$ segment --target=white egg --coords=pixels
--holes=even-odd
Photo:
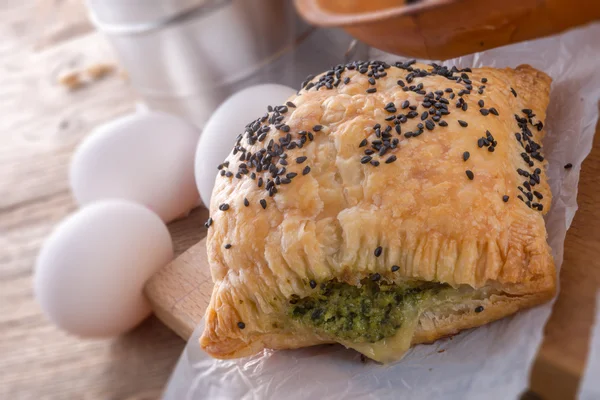
[[[286,86],[275,84],[264,84],[247,88],[236,93],[223,102],[207,121],[197,147],[195,159],[195,179],[202,201],[207,208],[210,204],[210,200],[217,173],[217,166],[224,161],[232,149],[237,136],[244,132],[245,125],[266,113],[268,105],[281,105],[291,96],[295,94],[296,90]]]
[[[125,116],[98,127],[84,140],[75,153],[70,167],[70,183],[75,198],[81,206],[100,199],[119,198],[141,203],[157,213],[163,220],[168,222],[184,214],[197,204],[199,196],[194,179],[194,154],[200,131],[189,123],[176,116],[154,111],[147,111]]]
[[[151,309],[142,291],[145,283],[153,273],[173,259],[172,239],[162,220],[155,214],[141,205],[121,200],[108,200],[94,203],[79,210],[60,223],[43,245],[37,259],[34,280],[35,296],[45,314],[58,326],[64,330],[81,337],[106,337],[115,336],[130,330],[150,314]]]

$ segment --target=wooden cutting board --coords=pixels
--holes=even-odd
[[[600,197],[600,135],[597,128],[593,150],[582,166],[578,195],[579,209],[566,239],[564,259],[560,280],[560,293],[546,328],[544,340],[531,373],[531,389],[544,399],[564,399],[575,398],[588,353],[589,333],[593,322],[596,291],[600,288],[600,209],[596,200]],[[194,217],[170,225],[178,254],[183,248],[190,247],[171,263],[155,274],[147,284],[145,290],[156,314],[163,322],[183,338],[187,340],[203,316],[209,302],[213,285],[207,260],[205,237],[207,230],[198,222],[209,217],[206,209],[194,211]],[[192,237],[196,244],[189,247]]]

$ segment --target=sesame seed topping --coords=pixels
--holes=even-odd
[[[205,225],[204,223],[205,228],[208,228],[212,225],[213,221],[213,220],[210,216],[205,223]]]
[[[470,155],[471,154],[467,151],[466,150],[463,154],[463,160],[466,161],[469,159]]]
[[[474,311],[477,313],[482,313],[480,312],[484,311],[484,307],[483,306],[479,306],[477,307],[476,307]]]
[[[230,249],[232,246],[232,245],[228,243],[224,245],[225,250],[226,249]]]
[[[543,200],[543,195],[539,192],[537,191],[533,191],[533,195],[537,198],[541,200],[542,198]]]
[[[564,167],[564,169],[571,169],[573,167],[572,163],[567,163]]]
[[[266,209],[267,205],[267,203],[265,199],[261,199],[260,201],[260,205],[261,205],[263,209]]]
[[[400,268],[399,266],[395,265],[391,267],[391,271],[394,272],[398,271]]]
[[[502,196],[503,202],[508,202],[509,200],[509,196],[507,195],[505,195],[503,197]]]
[[[375,257],[377,257],[381,256],[383,250],[381,246],[380,246],[376,248],[374,252]]]
[[[307,166],[303,169],[302,174],[303,175],[307,175],[311,170],[309,166]]]
[[[317,132],[322,130],[322,125],[316,125],[312,128],[313,130],[313,131]]]
[[[246,199],[245,197],[243,202],[245,207],[248,207],[250,203],[249,202],[247,198]]]
[[[510,88],[511,92],[515,98],[517,97],[517,93],[512,87]]]
[[[483,83],[487,83],[488,79],[487,81],[487,77],[486,79],[485,77],[481,79],[482,84]]]
[[[292,108],[296,108],[296,105],[290,101],[286,102],[286,104],[287,106]]]
[[[307,159],[307,157],[305,156],[301,156],[296,158],[296,163],[300,164],[306,161]]]
[[[472,171],[470,170],[466,170],[465,172],[469,180],[473,180],[474,179],[474,175]]]
[[[317,286],[317,284],[315,280],[311,280],[310,279],[309,284],[312,289],[315,289]]]
[[[385,163],[388,164],[392,163],[397,160],[397,159],[396,155],[392,155],[390,156],[386,159]]]
[[[499,113],[496,108],[492,107],[493,108],[489,108],[489,112],[494,115],[497,116],[499,116]]]
[[[468,125],[468,123],[462,120],[458,120],[459,125],[463,127],[467,127]]]
[[[222,211],[226,211],[230,208],[229,204],[225,203],[224,203],[220,205],[219,208]]]
[[[440,126],[444,127],[448,126],[448,123],[445,121],[441,121],[437,124]]]
[[[482,108],[479,110],[481,114],[485,116],[489,115],[490,111],[488,109]]]
[[[370,88],[365,91],[368,93],[374,93],[378,90],[375,88]]]
[[[368,155],[364,156],[360,159],[361,164],[365,164],[369,163],[372,159],[372,157]]]
[[[240,329],[244,329],[245,327],[245,323],[240,321],[240,322],[237,323],[238,328]]]

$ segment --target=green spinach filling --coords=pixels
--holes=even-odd
[[[418,308],[426,296],[437,293],[448,286],[443,284],[431,283],[399,285],[382,281],[372,277],[362,280],[360,286],[355,286],[335,280],[320,284],[315,294],[302,298],[295,296],[290,300],[289,314],[291,318],[307,325],[312,326],[331,337],[344,341],[374,343],[385,338],[393,336],[405,321],[411,310]]]

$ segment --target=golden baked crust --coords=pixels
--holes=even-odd
[[[286,310],[293,294],[301,298],[314,293],[314,283],[336,280],[356,285],[365,278],[378,273],[386,282],[425,281],[492,291],[483,298],[464,301],[421,313],[412,343],[421,343],[489,322],[550,299],[555,292],[555,269],[547,241],[543,217],[552,202],[540,148],[551,79],[526,64],[513,69],[483,68],[459,71],[421,64],[372,62],[338,67],[303,84],[303,89],[284,106],[249,125],[223,166],[214,188],[210,209],[213,222],[208,231],[207,250],[215,285],[206,316],[206,327],[200,342],[203,349],[216,358],[233,358],[253,354],[265,348],[295,348],[335,341],[306,326],[290,322]],[[383,141],[394,147],[380,153]],[[269,182],[277,172],[279,184]],[[283,162],[276,152],[288,155]]]

